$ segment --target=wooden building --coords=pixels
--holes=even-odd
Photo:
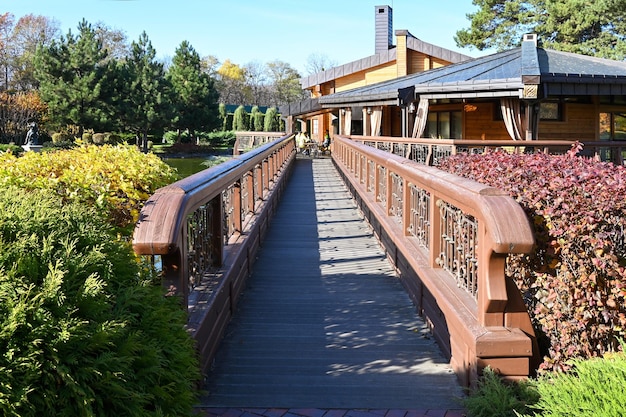
[[[392,8],[388,6],[375,6],[375,54],[364,58],[328,69],[301,79],[302,88],[310,92],[310,99],[280,107],[280,112],[286,120],[287,131],[308,131],[314,139],[321,140],[326,129],[338,134],[340,110],[331,108],[322,108],[318,102],[321,97],[365,87],[389,80],[394,80],[412,74],[418,73],[471,59],[471,57],[422,41],[410,34],[408,30],[395,30],[395,44],[394,46]],[[351,113],[352,133],[360,134],[367,130],[362,121],[370,119],[362,114],[363,110],[358,109],[361,113]],[[391,132],[394,128],[386,117],[385,131]]]
[[[545,49],[538,46],[536,34],[525,35],[520,47],[473,59],[420,43],[421,47],[407,48],[408,61],[401,59],[403,46],[420,42],[405,31],[397,31],[397,47],[387,50],[397,58],[389,61],[385,80],[381,82],[384,65],[372,66],[357,74],[357,70],[341,78],[337,69],[331,70],[336,76],[317,74],[302,84],[316,95],[314,106],[290,105],[282,115],[309,120],[322,119],[317,123],[332,132],[350,135],[486,140],[577,140],[583,142],[599,142],[624,141],[626,137],[626,62],[616,61]],[[609,152],[603,159],[624,160]],[[429,62],[430,67],[419,64]]]

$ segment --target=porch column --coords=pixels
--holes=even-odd
[[[538,130],[539,108],[539,103],[534,101],[532,102],[527,102],[525,114],[526,126],[525,125],[526,134],[525,138],[527,141],[532,140],[538,140]]]
[[[366,136],[370,136],[371,132],[371,112],[372,112],[371,108],[367,107],[363,107],[362,109],[363,131],[363,135]]]

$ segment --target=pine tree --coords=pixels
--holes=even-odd
[[[111,75],[110,66],[106,61],[107,53],[97,39],[94,30],[84,19],[78,26],[78,35],[74,36],[71,31],[57,42],[53,41],[50,46],[39,48],[35,59],[36,77],[40,84],[40,92],[42,100],[48,105],[51,121],[59,126],[70,125],[75,125],[79,127],[80,138],[85,128],[92,128],[96,130],[104,130],[112,123],[110,104],[112,97],[108,97],[103,94],[103,87]]]
[[[217,102],[218,94],[213,81],[210,76],[203,72],[199,55],[187,41],[183,41],[176,51],[172,60],[172,64],[166,76],[173,88],[173,101],[176,115],[171,122],[179,131],[188,130],[191,137],[195,138],[195,132],[202,131],[211,131],[219,127],[218,106]]]
[[[457,31],[455,41],[459,47],[473,46],[480,50],[491,49],[503,50],[519,45],[524,33],[536,33],[543,47],[564,51],[618,60],[626,59],[626,0],[597,0],[592,2],[580,0],[547,1],[543,0],[473,0],[473,4],[479,7],[478,11],[468,14],[471,27]]]
[[[147,151],[147,137],[149,132],[155,129],[164,127],[170,115],[170,106],[167,97],[167,84],[163,65],[155,60],[156,52],[144,31],[140,36],[138,42],[133,42],[131,48],[131,54],[129,58],[123,65],[123,72],[127,88],[123,107],[124,111],[122,116],[125,122],[126,127],[135,132],[140,140],[140,145],[144,151]]]

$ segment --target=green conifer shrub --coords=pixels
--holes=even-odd
[[[118,240],[105,219],[92,206],[76,201],[68,201],[51,189],[26,191],[2,186],[0,194],[0,416],[179,416],[190,415],[195,401],[195,387],[198,377],[198,365],[193,342],[184,329],[186,318],[176,298],[163,297],[163,289],[140,267],[128,245]]]
[[[623,352],[613,354],[608,354],[601,358],[597,357],[585,360],[575,359],[570,362],[571,367],[570,371],[545,374],[540,377],[535,385],[540,400],[529,409],[537,410],[536,414],[528,413],[528,417],[537,414],[544,417],[623,417],[626,413],[626,394],[623,389],[626,384],[626,357]]]
[[[495,371],[488,367],[484,369],[483,374],[479,380],[476,389],[471,392],[469,396],[464,398],[463,404],[470,417],[515,417],[522,413],[529,412],[531,406],[537,403],[539,399],[533,380],[504,382],[501,378]]]

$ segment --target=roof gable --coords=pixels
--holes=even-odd
[[[461,92],[475,96],[479,94],[492,95],[516,95],[525,83],[538,84],[546,84],[548,93],[553,94],[597,94],[601,91],[605,94],[626,94],[626,62],[605,59],[558,51],[537,48],[533,42],[523,42],[522,47],[477,58],[376,84],[326,96],[320,98],[320,104],[329,106],[344,103],[348,104],[370,100],[384,100],[401,99],[401,91],[412,87],[416,94],[447,94],[461,98]],[[607,84],[613,84],[610,89],[599,87]],[[564,84],[576,85],[565,89]]]

